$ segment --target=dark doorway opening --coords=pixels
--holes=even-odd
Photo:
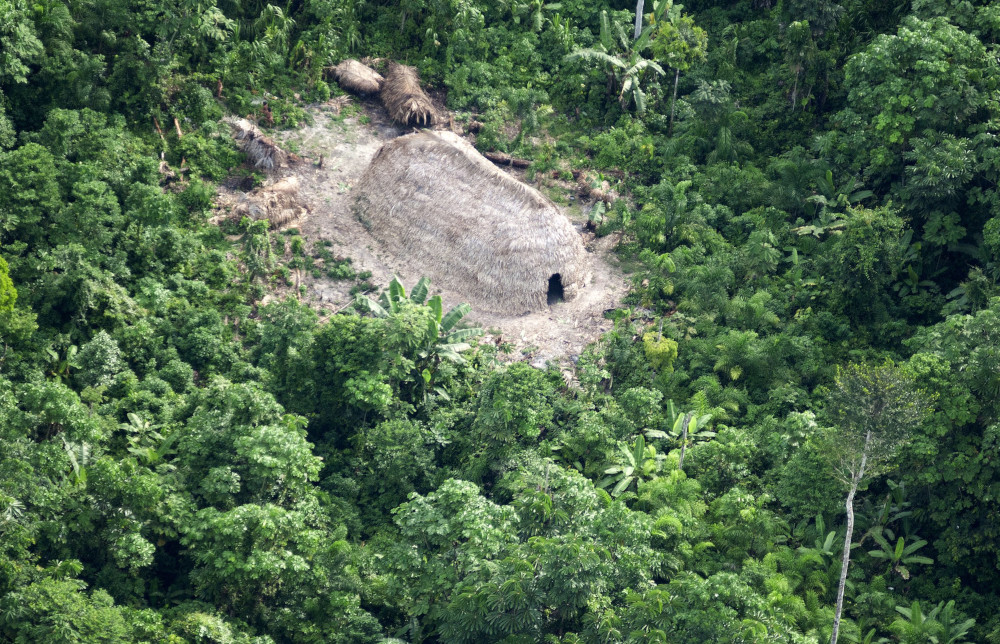
[[[564,301],[564,288],[562,283],[560,274],[556,273],[551,276],[548,281],[547,301],[548,305],[552,305]]]

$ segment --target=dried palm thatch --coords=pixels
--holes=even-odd
[[[580,236],[552,203],[537,191],[498,169],[461,138],[452,133],[423,131],[394,139],[381,148],[355,188],[355,213],[371,233],[392,252],[420,264],[421,271],[437,283],[455,290],[480,309],[497,312],[519,313],[545,307],[553,285],[561,287],[563,299],[573,299],[587,283],[585,253]]]
[[[585,172],[580,172],[576,177],[580,196],[603,202],[610,206],[619,198],[618,194],[612,190],[608,181],[593,177]]]
[[[269,171],[286,163],[290,160],[289,155],[276,144],[271,138],[266,136],[256,125],[247,119],[234,117],[227,117],[223,120],[232,127],[236,140],[241,150],[247,155],[248,159],[254,167]]]
[[[272,229],[280,228],[298,219],[308,210],[301,205],[297,197],[299,186],[298,178],[292,177],[287,177],[269,186],[263,187],[249,194],[243,194],[238,202],[231,212],[231,217],[238,220],[245,216],[255,220],[267,219]]]
[[[431,125],[435,119],[435,114],[432,102],[425,92],[420,87],[419,77],[415,68],[391,62],[386,79],[382,85],[380,96],[383,103],[392,119],[404,125],[423,126]]]
[[[384,78],[374,70],[358,61],[353,59],[343,61],[331,69],[331,73],[341,87],[348,91],[358,94],[377,94],[383,86]]]

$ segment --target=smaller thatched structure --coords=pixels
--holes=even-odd
[[[514,315],[538,309],[562,299],[573,300],[589,281],[581,236],[556,206],[539,192],[497,168],[462,138],[452,133],[423,131],[393,139],[381,148],[354,189],[356,215],[376,239],[396,255],[414,262],[435,283],[453,289],[478,309]]]
[[[331,73],[342,88],[353,93],[366,95],[379,93],[385,79],[374,70],[358,61],[353,59],[343,61],[331,69]]]
[[[270,171],[289,161],[289,155],[276,144],[271,138],[266,136],[256,125],[247,119],[234,117],[227,117],[223,120],[232,127],[236,140],[241,150],[247,155],[248,159],[253,166],[264,170]]]
[[[298,219],[308,210],[301,205],[297,197],[299,186],[298,180],[295,176],[284,178],[269,186],[264,186],[251,193],[241,195],[239,201],[233,209],[230,216],[237,221],[245,217],[255,220],[267,219],[272,229],[280,228]]]
[[[435,111],[431,100],[422,89],[416,69],[412,67],[391,62],[389,68],[386,79],[382,85],[380,96],[391,118],[402,125],[425,126],[431,125],[435,119]]]

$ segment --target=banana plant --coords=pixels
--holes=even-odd
[[[942,607],[939,605],[925,615],[919,602],[915,600],[909,607],[903,606],[897,606],[895,610],[907,619],[904,620],[897,618],[891,628],[898,634],[902,636],[903,641],[920,641],[938,643],[937,633],[941,627],[936,618]]]
[[[545,12],[554,11],[559,11],[562,7],[561,3],[547,3],[542,0],[529,0],[525,2],[515,2],[512,7],[515,24],[520,24],[523,17],[526,22],[534,32],[540,32],[544,26],[545,18]]]
[[[377,300],[363,294],[359,294],[356,299],[357,306],[372,313],[375,317],[388,318],[399,313],[407,299],[417,304],[424,304],[428,293],[429,279],[421,278],[414,287],[409,297],[407,297],[405,289],[398,276],[394,276],[387,290],[383,291]]]
[[[818,557],[821,563],[826,563],[826,559],[834,557],[836,553],[834,549],[834,545],[836,536],[836,531],[825,532],[825,522],[822,515],[818,514],[815,519],[814,530],[816,536],[812,547],[804,546],[800,546],[797,550],[800,554]]]
[[[479,327],[459,329],[455,328],[471,310],[471,306],[466,303],[457,304],[444,314],[442,299],[438,294],[428,299],[430,279],[423,277],[419,280],[408,297],[400,279],[394,276],[387,290],[382,293],[377,301],[367,295],[359,295],[357,299],[360,306],[379,318],[388,318],[400,313],[407,301],[417,305],[427,306],[431,313],[427,325],[427,335],[418,356],[424,360],[435,356],[460,364],[466,362],[459,353],[471,347],[466,341],[483,334],[483,330]]]
[[[667,434],[679,442],[681,449],[678,468],[682,470],[687,446],[696,442],[708,440],[717,434],[707,428],[712,419],[712,414],[703,414],[699,415],[694,410],[683,413],[677,411],[672,400],[667,402],[667,419],[672,429]]]
[[[432,385],[437,366],[443,361],[461,365],[466,362],[461,353],[472,347],[468,341],[481,335],[484,331],[479,327],[457,328],[462,319],[472,310],[468,303],[460,303],[444,313],[442,298],[438,295],[428,298],[430,281],[425,277],[421,278],[408,296],[401,281],[394,275],[387,290],[382,293],[377,300],[365,295],[357,295],[356,304],[359,309],[366,310],[376,317],[387,319],[402,314],[407,307],[421,307],[426,315],[426,331],[422,337],[414,336],[415,342],[412,346],[417,358],[415,368],[423,382],[425,400]],[[437,394],[447,399],[447,393],[442,388],[432,388]]]
[[[933,559],[919,555],[913,554],[917,551],[927,545],[927,541],[919,539],[906,546],[904,537],[900,536],[894,547],[882,534],[872,533],[872,537],[881,548],[877,550],[868,551],[869,556],[887,561],[889,565],[889,570],[895,570],[905,581],[911,577],[908,567],[917,564],[929,565],[934,563]]]
[[[63,446],[68,458],[70,462],[72,473],[70,479],[74,485],[82,485],[86,483],[87,477],[87,466],[92,460],[92,450],[90,444],[83,442],[71,442],[62,437]]]
[[[939,644],[957,644],[966,641],[966,635],[975,623],[975,619],[970,618],[960,622],[955,614],[955,600],[949,600],[942,608],[939,603],[940,612],[937,619],[941,626],[942,630],[938,637]]]
[[[598,48],[584,48],[576,50],[564,57],[567,62],[577,60],[600,63],[604,66],[607,76],[608,93],[617,92],[619,101],[623,109],[633,102],[639,116],[645,114],[647,104],[646,94],[641,85],[643,79],[648,71],[663,77],[665,72],[661,66],[653,60],[644,58],[641,53],[650,47],[653,27],[646,27],[634,41],[628,37],[622,25],[615,23],[612,27],[606,10],[601,12],[600,44]]]
[[[868,539],[875,540],[876,535],[883,537],[883,541],[892,542],[899,536],[903,536],[907,540],[913,541],[911,504],[906,498],[906,487],[891,480],[886,480],[890,491],[880,504],[874,504],[869,499],[858,513],[859,518],[870,526],[857,543],[857,547],[864,546]]]
[[[665,455],[657,453],[655,447],[646,445],[645,438],[640,434],[631,446],[624,443],[619,443],[619,449],[625,464],[610,467],[605,470],[606,477],[599,482],[598,487],[605,489],[614,484],[610,494],[614,497],[619,497],[635,484],[637,489],[639,481],[655,479],[661,468]]]
[[[797,592],[813,591],[819,596],[824,596],[831,587],[836,584],[836,577],[839,572],[839,549],[837,545],[838,536],[835,530],[828,531],[823,516],[819,513],[811,524],[803,520],[788,536],[801,544],[794,552],[794,571],[798,576]]]
[[[436,355],[443,359],[460,364],[466,362],[459,352],[471,348],[467,340],[483,335],[483,330],[478,327],[459,329],[455,327],[471,310],[471,306],[465,302],[452,308],[445,314],[443,310],[442,301],[440,295],[434,295],[427,304],[433,314],[428,322],[428,338],[426,347],[417,355],[421,358],[430,359]]]
[[[68,379],[71,374],[72,370],[80,367],[77,360],[78,348],[76,345],[69,345],[65,350],[62,356],[54,349],[50,346],[45,349],[47,355],[49,359],[49,369],[48,374],[50,378],[57,382],[61,382],[65,379]]]
[[[876,629],[872,628],[867,633],[863,640],[861,640],[861,644],[887,644],[891,641],[884,637],[879,637],[876,639],[877,634]]]
[[[872,191],[864,189],[856,177],[852,177],[844,184],[838,187],[834,182],[832,171],[827,170],[823,176],[817,178],[818,193],[806,198],[806,210],[814,212],[814,222],[791,230],[799,235],[811,235],[819,239],[828,234],[840,235],[846,226],[846,209],[874,195]]]
[[[163,464],[166,458],[171,452],[174,444],[180,435],[180,431],[173,431],[166,438],[153,428],[151,423],[134,413],[128,412],[127,417],[129,422],[119,424],[119,428],[130,434],[128,451],[141,463],[151,468]]]
[[[905,618],[894,621],[890,628],[904,641],[924,641],[933,644],[959,644],[966,641],[967,634],[975,623],[974,619],[959,621],[955,611],[955,600],[951,600],[946,604],[942,602],[925,614],[918,600],[907,606],[897,606],[896,611]]]

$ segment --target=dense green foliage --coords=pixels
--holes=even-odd
[[[16,642],[550,642],[829,642],[845,538],[851,545],[840,640],[863,642],[1000,642],[1000,350],[1000,39],[1000,5],[982,0],[833,0],[647,1],[639,38],[632,39],[635,6],[618,0],[305,0],[282,7],[259,2],[0,0],[0,640]],[[268,291],[288,277],[287,258],[323,252],[251,222],[226,232],[208,222],[215,182],[245,172],[220,120],[225,113],[269,115],[280,128],[308,118],[302,104],[331,97],[322,69],[352,54],[406,60],[446,93],[450,109],[483,122],[476,144],[532,159],[529,174],[562,198],[548,177],[575,169],[609,182],[623,198],[591,215],[600,235],[615,234],[635,284],[611,331],[579,358],[572,376],[502,360],[460,323],[468,308],[444,311],[425,284],[393,284],[355,309],[330,316]],[[189,172],[167,186],[159,170],[161,160]],[[844,511],[850,488],[855,511],[850,533]],[[851,483],[863,453],[875,464]],[[876,456],[865,436],[887,437]]]

